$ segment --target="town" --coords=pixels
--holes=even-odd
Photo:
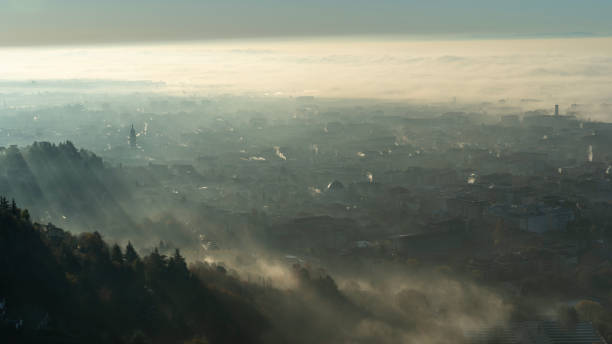
[[[145,109],[128,114],[100,105],[28,109],[4,108],[4,123],[17,118],[33,118],[34,125],[12,122],[3,140],[32,140],[31,145],[3,147],[2,193],[23,201],[37,222],[48,223],[50,236],[56,226],[76,231],[98,231],[111,240],[135,242],[144,254],[157,249],[167,253],[179,247],[191,260],[212,260],[235,270],[262,256],[289,267],[296,264],[322,267],[332,275],[349,279],[374,266],[412,271],[450,271],[496,289],[517,309],[513,321],[534,320],[519,314],[533,311],[525,300],[533,296],[560,303],[584,300],[607,308],[612,278],[610,272],[612,228],[611,123],[588,120],[581,105],[552,105],[547,109],[522,111],[503,103],[486,105],[495,114],[485,113],[484,106],[458,105],[461,111],[452,111],[453,103],[429,106],[365,101],[357,107],[343,102],[305,97],[285,100],[273,99],[254,101],[249,112],[241,108],[238,101],[181,99],[152,100],[144,107],[166,109],[162,114]],[[60,129],[37,128],[37,122],[56,121],[59,115],[66,119]],[[69,192],[63,196],[54,189],[60,179]],[[63,144],[47,143],[55,137],[74,140]],[[105,112],[104,121],[93,120],[98,112]],[[173,107],[180,107],[184,112],[174,114]],[[78,150],[75,145],[92,151]]]

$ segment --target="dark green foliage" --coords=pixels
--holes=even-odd
[[[24,219],[24,220],[29,222],[30,220],[30,215],[28,210],[27,209],[23,209],[25,210],[21,211],[21,218]]]
[[[8,210],[9,208],[9,204],[6,198],[4,197],[0,197],[0,208],[3,210]]]
[[[124,256],[118,244],[109,249],[99,233],[85,233],[75,236],[51,225],[30,224],[26,210],[14,211],[9,207],[0,209],[0,300],[6,299],[8,312],[5,319],[0,319],[0,343],[32,342],[37,343],[55,342],[122,343],[180,343],[195,338],[204,338],[211,343],[258,343],[268,323],[257,310],[244,299],[236,295],[206,286],[188,270],[184,259],[178,250],[169,259],[156,251],[141,260],[132,245],[128,243]],[[10,319],[23,320],[23,328],[17,331],[8,325]],[[39,325],[47,319],[44,332]]]
[[[141,259],[140,258],[136,251],[131,243],[132,242],[128,242],[125,253],[125,260],[128,264],[132,264],[137,261]]]
[[[17,216],[19,213],[19,211],[17,207],[16,203],[14,199],[12,199],[11,206],[11,213],[15,216]]]
[[[122,264],[124,258],[120,248],[119,245],[115,244],[114,244],[112,248],[111,255],[111,261],[114,263],[118,264]]]
[[[185,260],[181,255],[179,249],[177,248],[173,257],[170,258],[168,264],[168,269],[169,273],[176,277],[181,279],[185,278],[189,276],[189,272]]]

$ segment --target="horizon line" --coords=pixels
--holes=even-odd
[[[0,49],[13,48],[37,48],[87,46],[115,46],[160,44],[164,45],[179,44],[189,44],[211,42],[255,42],[278,41],[286,42],[313,41],[356,40],[375,40],[380,39],[390,41],[413,41],[417,42],[430,41],[485,41],[506,40],[510,41],[517,40],[548,40],[571,39],[588,39],[611,38],[612,33],[572,32],[552,33],[523,33],[501,34],[402,34],[392,33],[368,34],[309,35],[289,35],[228,37],[202,38],[138,39],[112,40],[72,41],[38,42],[10,43],[0,41]]]

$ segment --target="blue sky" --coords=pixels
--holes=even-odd
[[[21,45],[174,40],[309,36],[368,35],[388,34],[418,36],[475,37],[500,37],[562,35],[580,33],[603,35],[612,35],[612,0],[514,0],[510,1],[484,0],[334,0],[103,0],[0,0],[0,45]]]

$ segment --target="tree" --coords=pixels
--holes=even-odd
[[[115,263],[122,264],[123,262],[123,255],[121,249],[118,244],[115,243],[112,248],[111,251],[111,261]]]
[[[168,270],[177,277],[188,277],[189,273],[184,257],[182,257],[178,248],[177,248],[173,257],[170,258],[168,265]]]
[[[0,208],[4,209],[2,210],[7,210],[9,209],[9,205],[8,200],[4,197],[0,197]]]
[[[13,215],[18,216],[19,214],[19,209],[17,207],[16,203],[14,199],[12,199],[11,206],[11,212]]]
[[[136,251],[131,243],[132,242],[128,242],[125,252],[125,260],[128,264],[132,264],[136,261],[140,260],[140,258]]]
[[[21,214],[21,217],[25,220],[29,222],[30,220],[30,215],[28,210],[26,209],[24,209]]]
[[[152,253],[148,256],[146,258],[144,262],[145,264],[145,276],[147,280],[147,283],[152,284],[160,281],[164,279],[163,276],[167,271],[167,263],[166,256],[160,254],[157,246]]]
[[[63,144],[60,143],[60,147],[69,157],[74,158],[79,156],[77,149],[71,141],[68,140]]]
[[[152,343],[170,342],[179,343],[194,337],[193,343],[207,343],[206,337],[217,343],[232,343],[257,342],[268,325],[265,318],[250,301],[239,296],[209,288],[195,278],[179,280],[178,286],[168,272],[168,260],[156,250],[153,254],[140,260],[130,242],[125,250],[115,244],[109,246],[98,233],[82,233],[77,237],[65,231],[61,240],[46,240],[44,225],[33,224],[0,209],[0,214],[4,221],[0,227],[0,300],[5,297],[10,303],[11,319],[33,318],[33,326],[24,326],[15,338],[8,333],[0,318],[0,344],[27,341],[44,342],[49,333],[53,342],[92,342],[91,337],[97,337],[93,342]],[[40,332],[35,323],[47,312],[53,315],[46,331]],[[182,271],[185,260],[177,250],[170,259],[175,270]],[[121,251],[135,263],[128,268],[118,269],[110,262],[124,259]],[[239,286],[243,283],[237,280],[229,282]],[[49,225],[48,229],[59,230]]]

